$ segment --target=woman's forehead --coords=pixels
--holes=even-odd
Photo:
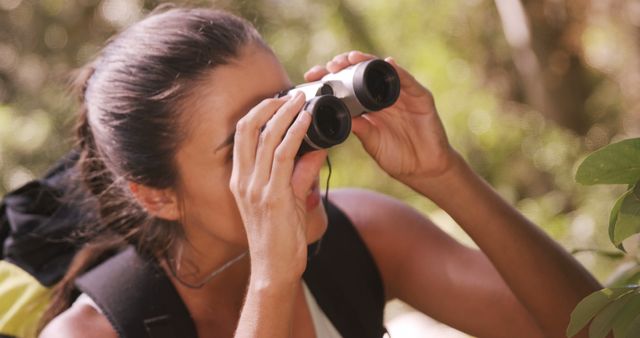
[[[291,87],[291,83],[283,67],[271,51],[261,46],[251,45],[243,48],[239,57],[224,65],[218,66],[203,78],[185,101],[182,109],[186,115],[190,129],[199,129],[213,139],[223,142],[234,129],[236,122],[258,103],[262,100],[273,96],[280,91]]]

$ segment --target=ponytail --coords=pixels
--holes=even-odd
[[[169,9],[165,7],[120,33],[104,47],[98,60],[81,69],[75,77],[72,86],[79,103],[75,133],[79,159],[74,169],[79,179],[69,185],[80,191],[71,198],[88,208],[85,214],[91,216],[78,227],[82,230],[77,234],[85,244],[76,255],[65,276],[53,289],[53,299],[43,318],[43,326],[68,307],[76,292],[73,284],[78,276],[110,255],[128,245],[134,245],[141,254],[153,257],[165,257],[175,241],[184,237],[180,223],[152,217],[146,213],[129,191],[128,181],[158,189],[175,188],[178,183],[178,172],[175,157],[181,143],[187,136],[187,120],[180,108],[194,86],[199,83],[203,74],[238,57],[242,47],[253,41],[265,45],[254,27],[245,20],[223,11],[195,8]]]
[[[78,182],[69,182],[73,187],[65,197],[76,200],[83,199],[85,203],[78,203],[87,209],[86,223],[96,222],[95,212],[88,209],[95,208],[95,203],[90,203],[93,196],[98,196],[109,187],[108,179],[102,179],[96,173],[106,174],[108,172],[97,156],[95,149],[95,145],[88,121],[88,110],[84,100],[84,95],[87,88],[88,82],[95,71],[94,63],[90,63],[78,71],[76,73],[70,87],[71,91],[78,99],[78,105],[76,131],[76,147],[80,153],[76,168],[76,173],[81,173],[79,177],[73,177],[67,178],[73,181],[83,180],[83,185]],[[75,239],[86,243],[75,255],[64,276],[52,289],[51,300],[40,321],[38,329],[38,333],[54,318],[71,306],[71,301],[77,297],[77,292],[74,286],[74,282],[76,278],[91,267],[118,251],[124,246],[123,240],[114,236],[97,237],[93,239],[83,238],[87,234],[81,229],[73,233],[79,235]],[[86,187],[86,189],[77,187]]]
[[[72,183],[76,188],[71,190],[69,198],[76,200],[84,198],[84,203],[80,203],[86,210],[86,221],[79,225],[74,237],[84,244],[74,257],[64,276],[52,289],[51,301],[44,313],[39,326],[38,333],[52,320],[71,306],[71,301],[79,295],[74,285],[76,278],[130,244],[135,245],[140,252],[158,257],[165,256],[171,245],[182,233],[178,223],[150,217],[138,204],[132,203],[127,194],[125,182],[116,180],[112,171],[108,169],[97,147],[88,116],[89,111],[84,97],[90,80],[95,71],[95,61],[78,70],[71,84],[71,91],[78,99],[77,120],[75,128],[76,147],[79,152],[79,158],[76,164],[76,171],[79,175]]]

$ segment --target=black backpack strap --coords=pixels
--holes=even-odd
[[[189,338],[197,338],[196,328],[190,314],[173,285],[164,272],[153,259],[146,259],[139,255],[133,247],[130,247],[91,270],[76,280],[76,286],[83,292],[90,296],[109,320],[121,338],[139,338],[143,337],[158,338],[180,337]]]
[[[319,305],[340,333],[345,338],[377,338],[382,337],[386,330],[383,324],[383,315],[385,303],[384,290],[380,273],[367,247],[353,225],[344,213],[331,203],[325,206],[328,215],[329,223],[328,228],[320,243],[318,253],[309,260],[303,278]]]
[[[381,276],[370,252],[349,219],[335,205],[327,204],[326,208],[329,220],[329,226],[321,241],[311,245],[309,249],[311,256],[303,277],[317,303],[344,338],[380,338],[386,331],[383,322],[385,299]],[[75,281],[77,287],[91,297],[103,312],[121,337],[149,337],[154,338],[175,337],[196,338],[197,334],[192,318],[177,292],[162,269],[153,260],[140,257],[134,249],[130,247],[87,273]]]

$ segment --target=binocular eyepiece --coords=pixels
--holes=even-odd
[[[396,70],[388,63],[379,59],[374,59],[356,64],[344,69],[337,73],[325,75],[321,80],[299,85],[289,90],[279,93],[278,97],[302,91],[308,99],[303,108],[312,114],[312,120],[303,142],[298,152],[298,156],[311,151],[327,148],[342,143],[348,136],[351,130],[351,119],[364,113],[381,110],[394,104],[398,98],[400,91],[400,81]]]

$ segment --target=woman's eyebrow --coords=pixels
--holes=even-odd
[[[234,129],[230,135],[219,145],[215,148],[214,153],[230,145],[234,145],[235,127]],[[280,97],[286,94],[290,89],[294,88],[294,86],[290,84],[289,84],[287,88],[279,92],[274,96],[279,97]],[[256,105],[262,100],[269,97],[274,97],[271,95],[266,96],[260,95],[251,106],[255,106]]]
[[[235,128],[232,133],[226,138],[225,139],[221,144],[217,146],[214,152],[217,152],[222,149],[230,145],[233,145],[234,141],[235,133]]]

